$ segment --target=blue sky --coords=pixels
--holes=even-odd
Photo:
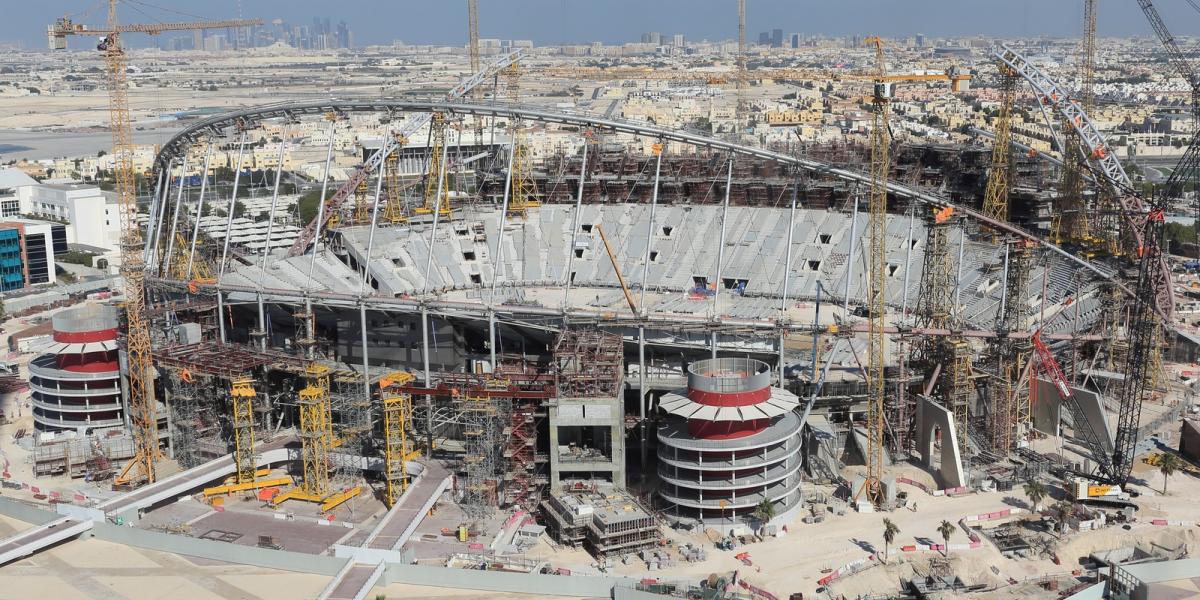
[[[905,36],[921,32],[931,36],[976,34],[1011,37],[1077,35],[1081,27],[1081,0],[748,0],[748,38],[755,41],[758,32],[777,27],[789,32],[835,35],[870,34]],[[724,39],[736,36],[736,0],[479,0],[482,37],[533,39],[536,43],[637,41],[642,32],[683,33],[691,39]],[[359,45],[403,40],[410,43],[462,44],[466,37],[466,0],[240,0],[244,16],[309,24],[315,15],[348,22]],[[79,14],[92,9],[84,22],[101,24],[105,15],[99,0],[54,0],[47,2],[0,0],[5,19],[0,20],[0,42],[21,40],[30,49],[45,47],[45,26],[64,13]],[[124,0],[123,22],[192,20],[196,16],[212,19],[236,16],[238,0]],[[1133,0],[1101,0],[1098,30],[1102,36],[1151,35],[1152,31]],[[1200,24],[1200,15],[1183,0],[1155,0],[1176,36],[1195,35]]]

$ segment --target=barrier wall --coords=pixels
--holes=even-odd
[[[347,563],[347,559],[254,547],[171,534],[103,523],[96,523],[93,532],[98,539],[140,548],[202,558],[230,563],[250,565],[271,569],[322,575],[333,577]]]
[[[632,585],[632,579],[600,576],[566,576],[501,572],[457,569],[449,572],[446,568],[417,565],[401,565],[389,563],[383,577],[382,584],[402,583],[437,587],[483,591],[580,597],[612,597],[614,587]]]
[[[0,514],[21,521],[34,525],[42,525],[61,518],[61,515],[54,512],[45,510],[20,502],[6,498],[0,497]]]

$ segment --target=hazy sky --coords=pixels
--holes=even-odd
[[[911,35],[920,32],[930,36],[979,34],[1008,37],[1079,34],[1083,0],[748,0],[747,38],[754,42],[759,31],[778,27],[789,33]],[[733,39],[736,35],[736,0],[479,0],[481,37],[534,40],[538,45],[565,42],[637,42],[642,32],[682,33],[691,39]],[[310,24],[314,15],[348,22],[359,45],[390,42],[462,44],[466,37],[465,0],[241,0],[243,16]],[[64,13],[82,14],[77,21],[100,25],[105,15],[99,0],[51,0],[47,2],[0,0],[5,19],[0,20],[0,42],[22,40],[28,49],[45,48],[45,26]],[[134,22],[229,18],[237,15],[237,0],[123,0],[122,22]],[[1149,35],[1153,33],[1134,0],[1101,0],[1098,28],[1100,35]],[[1183,0],[1155,0],[1176,36],[1194,35],[1200,27],[1200,15]]]

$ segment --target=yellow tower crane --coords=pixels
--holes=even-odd
[[[443,216],[449,216],[451,212],[449,198],[449,181],[444,154],[448,151],[447,144],[447,124],[445,114],[436,112],[432,116],[430,124],[430,160],[424,187],[424,204],[413,211],[417,214],[432,214],[436,208]]]
[[[123,33],[144,33],[153,35],[168,31],[213,29],[259,25],[263,22],[257,19],[182,23],[118,24],[117,0],[108,0],[107,26],[95,27],[75,23],[68,17],[61,18],[47,28],[50,49],[65,49],[68,35],[104,36],[97,48],[105,56],[112,137],[115,185],[121,226],[121,274],[125,283],[126,350],[128,362],[128,386],[129,410],[135,443],[135,455],[114,481],[114,486],[124,487],[152,483],[156,480],[156,462],[159,456],[157,407],[154,396],[150,331],[145,312],[144,286],[145,268],[143,253],[145,244],[137,222],[137,205],[131,120],[128,101],[127,58],[120,39]]]
[[[524,136],[523,125],[520,119],[514,119],[511,125],[511,134],[514,138],[512,146],[513,150],[509,210],[508,214],[510,218],[524,217],[529,209],[540,206],[539,193],[532,171],[532,158]],[[520,101],[520,82],[521,68],[515,63],[504,70],[506,86],[510,102],[516,103]]]
[[[1009,211],[1009,195],[1011,187],[1011,159],[1012,151],[1011,147],[1012,133],[1011,115],[1015,101],[1015,94],[1018,74],[1010,67],[1000,64],[1000,105],[994,124],[995,135],[990,172],[989,172],[983,207],[985,215],[1002,222],[1007,222]]]
[[[868,398],[867,415],[867,449],[866,456],[867,476],[863,486],[856,494],[856,499],[864,497],[874,504],[881,504],[884,498],[882,481],[884,458],[884,413],[885,389],[884,366],[885,349],[884,314],[886,307],[886,273],[887,185],[890,163],[889,155],[890,135],[889,131],[890,89],[886,80],[886,64],[882,39],[873,35],[865,41],[875,47],[876,77],[872,102],[873,122],[871,134],[871,179],[868,234],[870,253],[867,294],[869,345],[867,375]]]
[[[399,170],[399,151],[394,151],[385,158],[384,165],[385,184],[384,189],[386,202],[384,210],[384,222],[394,225],[404,224],[408,221],[403,205],[401,180]],[[403,136],[398,134],[394,138],[401,148],[407,144],[407,139]]]

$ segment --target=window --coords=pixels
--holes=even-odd
[[[592,231],[593,225],[591,224],[582,224],[581,227],[582,231],[586,233],[591,233]]]
[[[480,274],[471,274],[470,277],[471,282],[475,284],[482,284],[482,279]]]
[[[819,240],[820,244],[825,245],[829,244],[831,241],[831,234],[819,234]]]
[[[662,227],[663,235],[665,236],[669,238],[673,230],[673,226],[664,226]]]
[[[821,265],[821,261],[817,260],[808,260],[808,266],[809,270],[814,271],[818,271]]]
[[[463,251],[463,256],[464,260],[468,261],[472,261],[476,260],[476,256],[475,252],[471,251]]]
[[[575,257],[578,258],[583,258],[584,250],[583,248],[576,248],[575,251]]]

